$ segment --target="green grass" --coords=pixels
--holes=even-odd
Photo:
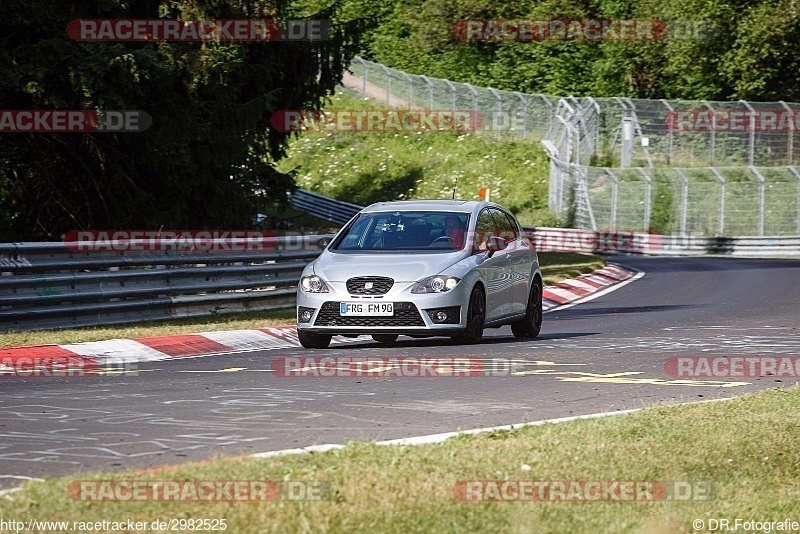
[[[294,307],[279,310],[236,313],[202,317],[180,319],[168,321],[135,323],[124,325],[20,332],[0,333],[0,347],[52,344],[64,344],[122,338],[133,338],[214,331],[260,328],[293,324],[295,317]],[[600,257],[586,254],[545,252],[539,254],[545,284],[550,285],[560,280],[573,277],[602,267],[605,263]]]
[[[7,519],[72,520],[93,521],[129,519],[148,522],[156,518],[226,518],[230,532],[589,532],[692,532],[692,520],[715,518],[780,521],[800,518],[800,426],[800,389],[794,387],[757,393],[726,402],[650,408],[635,414],[454,438],[441,444],[411,447],[390,447],[358,442],[336,451],[265,459],[223,459],[156,472],[75,476],[28,483],[9,500],[0,499],[0,517]],[[88,502],[69,499],[65,490],[70,481],[91,479],[113,480],[223,480],[316,481],[331,488],[331,494],[323,501],[247,503],[213,502]],[[713,484],[716,492],[710,500],[643,502],[461,502],[453,496],[456,482],[472,480],[603,481],[687,481]]]
[[[290,141],[287,157],[277,166],[282,172],[297,171],[296,180],[299,186],[337,199],[363,205],[379,201],[419,198],[451,198],[455,187],[455,198],[478,199],[478,188],[485,187],[491,189],[491,199],[505,206],[515,213],[524,225],[557,226],[559,222],[547,208],[549,161],[539,142],[504,139],[469,133],[447,132],[400,133],[350,132],[304,132]],[[327,110],[350,110],[383,109],[378,105],[341,93],[334,96]]]

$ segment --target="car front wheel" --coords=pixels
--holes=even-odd
[[[299,341],[304,348],[319,349],[323,349],[328,347],[331,341],[332,337],[331,335],[319,334],[314,334],[298,329],[297,332]]]
[[[483,334],[485,321],[485,298],[483,292],[479,287],[475,287],[472,292],[470,298],[467,315],[467,326],[464,332],[452,338],[456,341],[465,344],[476,344],[481,342]]]
[[[536,338],[540,332],[542,320],[542,289],[538,278],[533,284],[530,292],[525,317],[519,321],[511,324],[513,334],[517,338]]]

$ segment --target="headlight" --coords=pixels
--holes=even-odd
[[[307,292],[316,293],[328,293],[329,289],[323,280],[319,276],[313,275],[308,276],[301,277],[300,285],[302,290]]]
[[[426,278],[419,282],[413,287],[411,292],[416,294],[425,293],[437,293],[446,292],[455,288],[461,279],[456,277],[440,275]]]

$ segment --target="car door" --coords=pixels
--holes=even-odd
[[[473,246],[475,251],[483,256],[478,268],[482,272],[486,285],[486,320],[491,321],[509,314],[513,297],[513,290],[510,258],[501,251],[495,253],[490,256],[487,250],[489,237],[498,236],[498,232],[494,218],[489,209],[485,208],[479,215],[476,221]]]
[[[492,215],[497,231],[496,235],[505,241],[506,245],[504,249],[495,252],[495,256],[501,256],[505,261],[497,263],[503,269],[502,278],[502,297],[503,301],[500,305],[498,316],[502,317],[520,313],[520,283],[525,281],[518,271],[519,266],[514,263],[520,257],[514,253],[520,244],[516,241],[519,237],[503,211],[497,208],[490,208],[489,211]]]
[[[530,277],[533,267],[533,253],[529,240],[521,232],[518,224],[511,214],[499,209],[491,209],[500,234],[508,243],[508,247],[499,253],[505,254],[509,260],[509,268],[513,281],[511,311],[516,314],[525,312],[529,295]]]

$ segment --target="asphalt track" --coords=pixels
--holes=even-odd
[[[237,455],[361,439],[382,440],[640,407],[652,403],[702,400],[733,396],[762,389],[795,384],[794,378],[678,379],[665,372],[665,361],[674,356],[800,356],[800,260],[713,258],[617,257],[614,261],[647,272],[642,278],[588,302],[547,314],[538,340],[515,340],[508,327],[486,331],[485,343],[475,346],[452,345],[448,340],[402,338],[395,347],[382,347],[368,340],[334,345],[323,351],[292,349],[228,354],[139,364],[138,374],[95,376],[80,378],[2,378],[0,386],[0,488],[19,485],[18,476],[41,477],[170,465],[225,455]],[[500,376],[421,378],[283,378],[274,374],[270,364],[276,356],[468,356],[481,359]],[[503,373],[504,361],[516,361],[516,374]]]

